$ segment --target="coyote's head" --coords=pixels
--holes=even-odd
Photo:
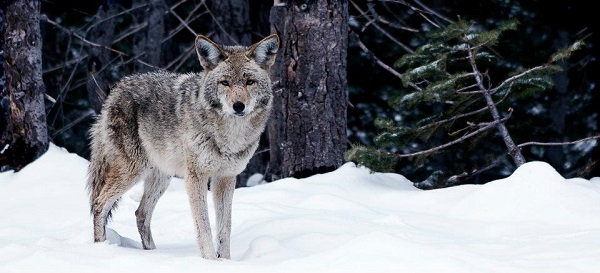
[[[271,107],[272,95],[269,71],[274,62],[279,45],[278,35],[274,34],[249,47],[241,46],[226,46],[218,44],[201,35],[196,38],[195,45],[200,63],[204,69],[204,99],[209,103],[210,107],[222,109],[225,113],[236,116],[245,116],[257,109]]]

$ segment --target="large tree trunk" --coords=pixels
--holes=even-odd
[[[132,6],[147,4],[147,6],[136,13],[136,23],[140,25],[145,24],[147,25],[135,35],[134,48],[134,53],[140,61],[136,62],[135,69],[136,72],[142,72],[151,71],[163,65],[162,54],[162,41],[165,36],[165,14],[167,7],[165,0],[132,0]]]
[[[111,51],[104,49],[90,46],[88,52],[88,76],[87,83],[88,99],[91,107],[96,113],[100,113],[103,101],[108,94],[109,88],[113,81],[110,72]],[[117,1],[107,0],[102,0],[94,20],[97,24],[90,31],[89,36],[91,41],[104,46],[111,47],[113,41],[115,36],[114,29],[115,31],[116,19],[112,17],[119,11],[119,5]]]
[[[40,11],[40,1],[15,0],[6,2],[0,9],[2,13],[0,23],[2,27],[2,37],[0,42],[2,58],[2,74],[4,81],[0,81],[1,88],[0,95],[0,172],[10,169],[19,170],[39,157],[48,149],[49,142],[47,132],[44,99],[45,88],[42,78],[41,37],[39,21]]]
[[[280,89],[275,92],[275,108],[269,130],[271,145],[271,179],[286,177],[305,177],[318,173],[334,170],[343,164],[345,151],[347,147],[346,114],[348,95],[346,73],[348,25],[348,4],[347,0],[335,1],[324,1],[286,1],[286,4],[273,7],[271,14],[271,21],[280,33],[280,43],[279,60],[274,68],[275,78],[279,80]]]

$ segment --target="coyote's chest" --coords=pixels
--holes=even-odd
[[[146,137],[145,148],[150,163],[164,172],[181,177],[185,176],[186,166],[192,160],[203,170],[209,173],[221,175],[236,175],[242,172],[258,146],[258,142],[263,128],[253,128],[247,123],[239,121],[229,123],[224,127],[206,127],[196,128],[195,133],[190,134],[191,130],[185,130],[181,133],[175,132],[171,141],[158,141]]]

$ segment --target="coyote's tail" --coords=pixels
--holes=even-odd
[[[89,169],[88,167],[88,175],[87,188],[89,195],[90,208],[90,212],[93,216],[95,210],[99,209],[103,209],[96,206],[103,206],[106,204],[100,204],[97,200],[103,189],[106,183],[107,171],[109,167],[108,165],[108,161],[105,156],[100,153],[96,154],[93,150],[92,153]],[[116,208],[118,202],[114,202],[113,206],[109,211],[107,215],[107,219],[110,219],[112,210]]]

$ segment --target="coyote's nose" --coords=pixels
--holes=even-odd
[[[245,107],[244,103],[238,101],[233,104],[233,110],[234,110],[236,115],[242,115],[245,108]]]

